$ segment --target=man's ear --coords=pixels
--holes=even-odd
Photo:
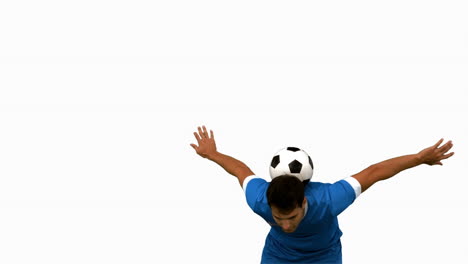
[[[302,208],[304,208],[307,202],[307,201],[306,197],[304,197],[302,205]]]

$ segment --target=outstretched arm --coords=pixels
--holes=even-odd
[[[452,142],[450,141],[441,146],[440,146],[444,139],[440,139],[436,144],[423,150],[416,154],[407,155],[394,158],[375,164],[352,176],[353,177],[358,180],[361,185],[362,192],[363,192],[375,183],[379,181],[387,179],[397,174],[402,171],[422,164],[433,165],[443,165],[441,161],[450,157],[455,153],[453,152],[446,154],[453,146]]]
[[[195,150],[197,154],[214,162],[221,166],[225,171],[238,178],[241,188],[243,185],[244,179],[249,176],[254,174],[247,165],[240,161],[234,158],[219,152],[217,150],[213,132],[211,129],[209,135],[206,128],[207,127],[203,126],[198,128],[198,133],[194,131],[194,135],[198,143],[198,147],[196,144],[190,144]]]

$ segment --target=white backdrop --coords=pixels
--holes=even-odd
[[[373,186],[340,216],[344,263],[468,263],[467,238],[467,139],[468,5],[463,1],[323,1],[107,1],[95,0],[72,3],[68,1],[4,1],[0,3],[0,263],[258,263],[269,226],[249,209],[237,180],[211,162],[198,157],[190,146],[195,140],[192,133],[202,124],[214,130],[219,150],[245,162],[259,175],[268,179],[268,167],[272,154],[282,147],[291,145],[302,147],[311,155],[315,166],[314,181],[332,182],[354,174],[372,164],[392,157],[416,152],[443,138],[453,141],[456,154],[441,167],[419,166]]]

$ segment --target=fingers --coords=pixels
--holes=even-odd
[[[201,127],[198,127],[198,132],[201,138],[202,138],[206,137],[204,136],[204,132],[203,132]]]
[[[194,135],[199,145],[195,144],[190,144],[190,145],[197,153],[198,154],[203,157],[207,157],[208,153],[209,152],[213,150],[216,151],[216,146],[214,140],[214,134],[212,130],[210,130],[210,134],[208,134],[208,132],[205,126],[200,126],[197,127],[197,132],[193,132]]]
[[[209,139],[208,131],[207,130],[205,126],[203,126],[203,131],[205,138]]]
[[[190,144],[190,146],[192,146],[195,150],[196,152],[198,148],[198,146],[194,144]]]
[[[437,148],[438,148],[441,143],[443,142],[443,138],[441,139],[432,147]]]
[[[197,132],[195,132],[193,133],[198,143],[199,145],[201,140],[201,139]]]
[[[208,135],[208,133],[206,127],[203,125],[202,127],[198,127],[198,132],[201,138],[209,138]]]
[[[197,140],[201,140],[205,138],[208,139],[212,139],[214,138],[214,134],[212,130],[210,130],[210,137],[207,130],[205,126],[203,125],[202,127],[198,127],[198,136],[195,131],[195,133],[194,133]]]
[[[452,152],[447,154],[446,154],[441,157],[441,160],[446,159],[454,155],[454,152]]]
[[[439,150],[441,153],[445,153],[449,151],[453,146],[453,145],[452,141],[449,141],[443,145],[439,148]]]
[[[447,159],[454,155],[454,152],[447,153],[453,146],[453,144],[451,140],[446,143],[438,148],[435,149],[436,152],[438,157],[437,162],[436,160],[435,165],[443,165],[442,160]],[[438,146],[441,144],[441,140],[439,140],[439,142],[434,146]]]
[[[198,132],[193,132],[194,135],[198,143],[199,146],[201,142],[202,144],[203,139],[214,139],[214,134],[212,130],[210,130],[210,136],[208,136],[207,128],[204,126],[197,128]],[[198,148],[198,146],[194,144],[191,144],[191,145],[196,151]]]

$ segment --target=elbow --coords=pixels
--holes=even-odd
[[[369,173],[368,177],[371,179],[373,183],[375,183],[379,181],[385,180],[397,174],[399,171],[394,168],[385,165],[380,163],[372,165],[369,168]]]
[[[253,173],[248,167],[244,166],[240,166],[235,168],[232,174],[238,178],[244,178],[248,176],[253,175]]]

